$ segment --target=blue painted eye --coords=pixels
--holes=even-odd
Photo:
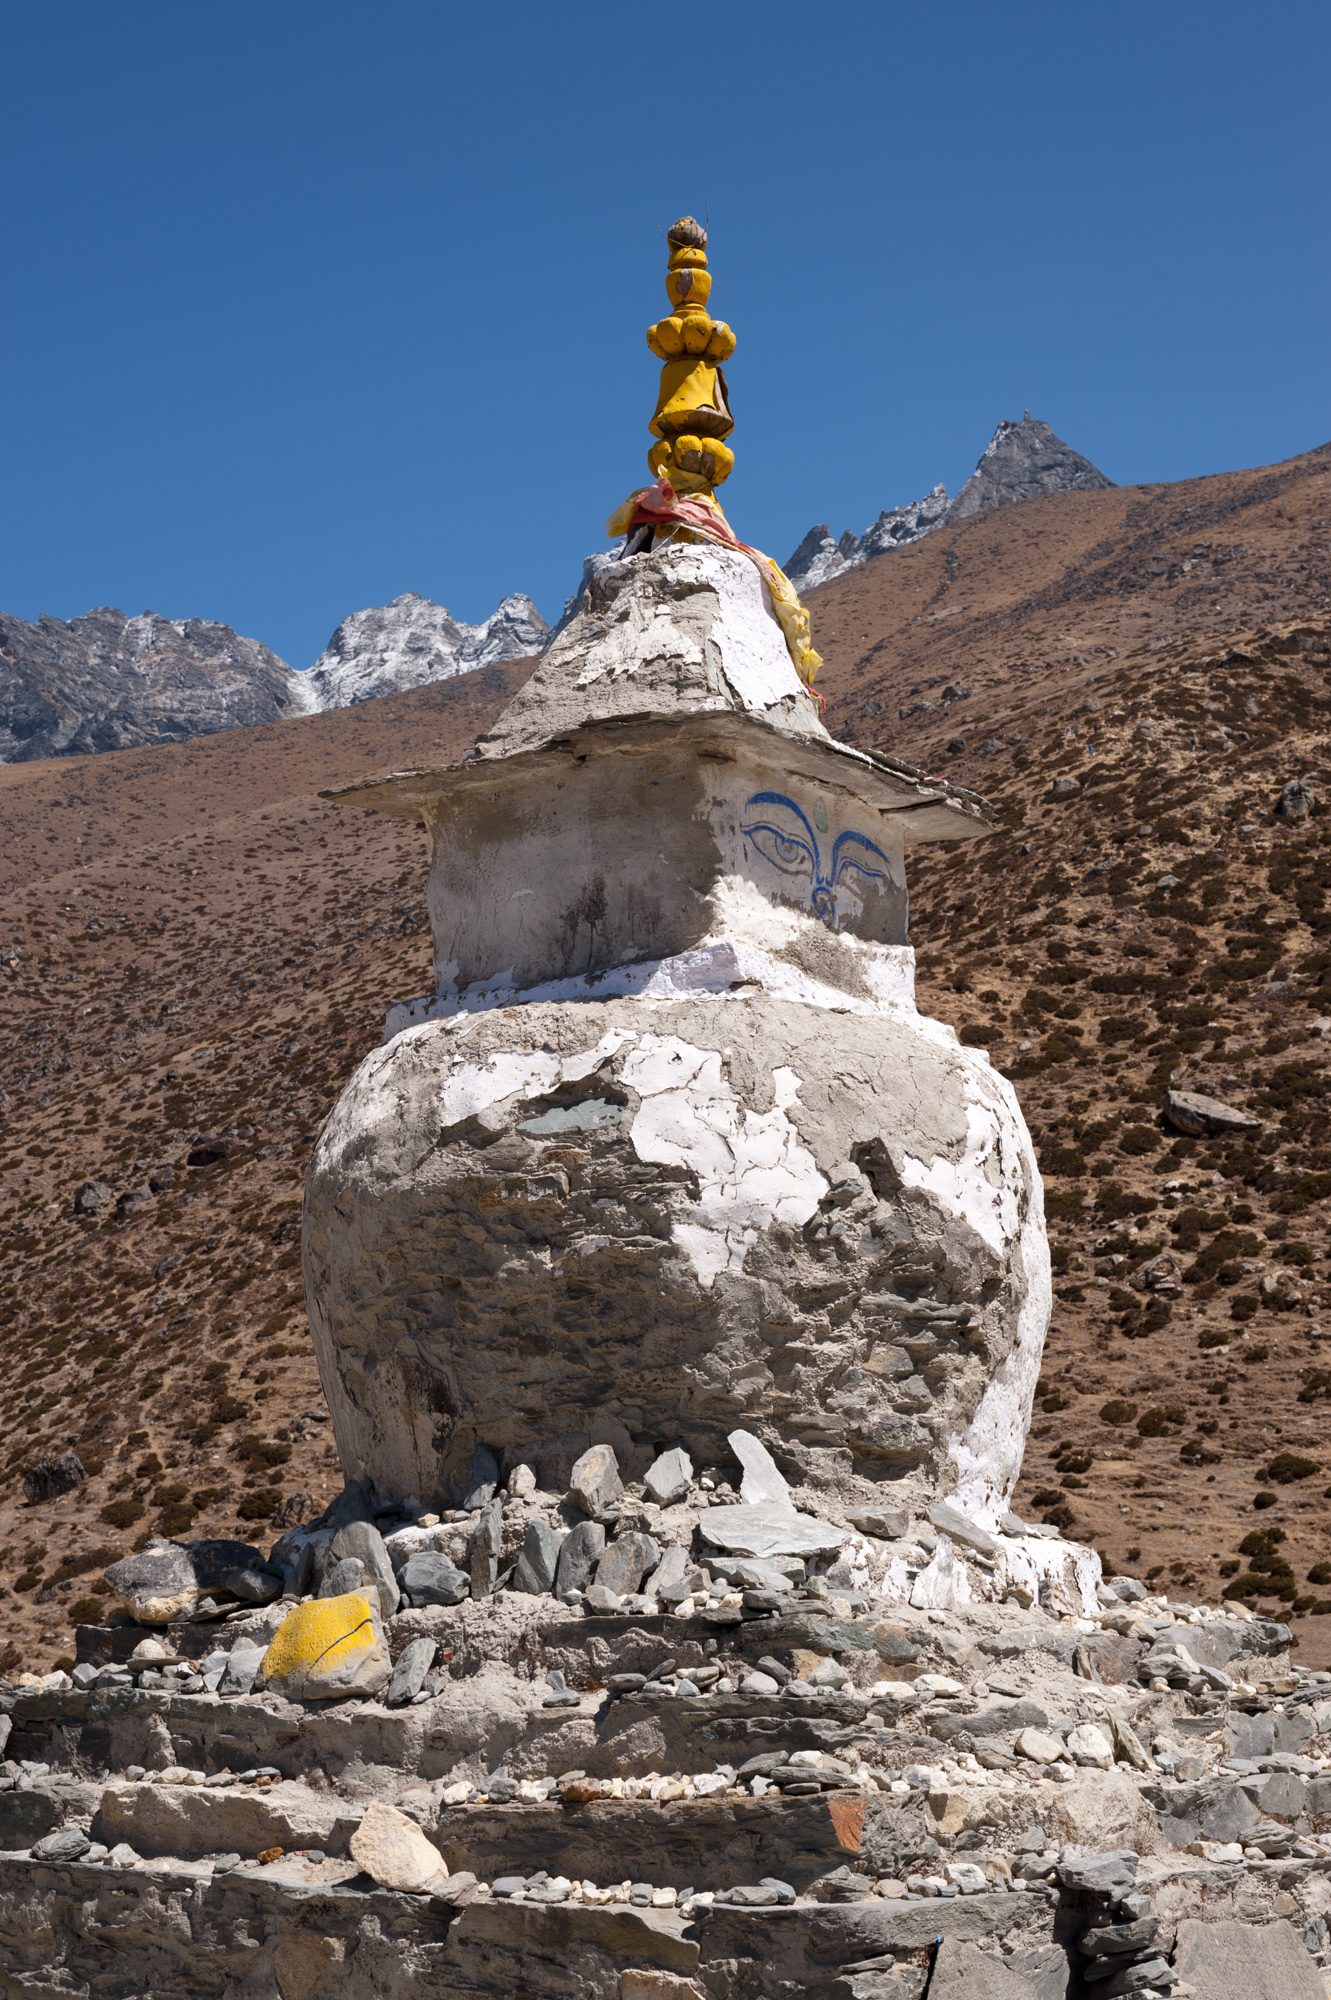
[[[765,859],[783,873],[794,875],[808,875],[816,872],[816,860],[812,850],[807,842],[767,822],[761,822],[743,829],[744,836]]]

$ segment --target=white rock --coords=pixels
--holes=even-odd
[[[1077,1725],[1069,1733],[1066,1745],[1076,1764],[1107,1770],[1113,1767],[1114,1759],[1112,1743],[1103,1731],[1093,1723],[1088,1722]]]
[[[794,1511],[788,1485],[770,1453],[757,1437],[739,1428],[729,1433],[728,1444],[743,1468],[740,1490],[741,1501],[754,1506],[767,1505]]]
[[[448,1870],[443,1856],[412,1819],[381,1801],[372,1801],[348,1844],[353,1860],[382,1887],[403,1892],[417,1892],[446,1878]]]
[[[1058,1736],[1050,1732],[1028,1727],[1018,1733],[1014,1746],[1017,1755],[1036,1763],[1049,1766],[1056,1764],[1064,1755],[1064,1744]]]

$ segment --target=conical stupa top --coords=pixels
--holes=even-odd
[[[656,409],[649,427],[658,441],[648,453],[648,463],[655,476],[668,479],[677,493],[710,496],[733,470],[734,454],[724,441],[734,428],[721,363],[731,358],[737,338],[725,322],[713,319],[706,308],[713,282],[707,264],[706,231],[693,217],[677,219],[666,235],[671,250],[665,288],[673,310],[647,330],[648,346],[663,363]]]

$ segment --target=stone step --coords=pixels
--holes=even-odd
[[[799,1905],[774,1909],[716,1908],[691,1914],[623,1905],[540,1904],[482,1897],[459,1906],[383,1890],[337,1863],[312,1864],[292,1857],[215,1874],[204,1865],[165,1861],[130,1868],[3,1857],[0,1868],[0,1993],[36,2000],[92,1991],[108,2000],[223,2000],[240,1990],[296,1996],[409,1992],[423,2000],[510,2000],[513,1994],[538,1993],[547,2000],[769,2000],[921,2000],[936,1939],[970,1942],[997,1956],[1003,1943],[1053,1945],[1061,1919],[1056,1899],[1038,1894]]]
[[[598,1800],[575,1804],[445,1807],[430,1832],[453,1870],[467,1869],[486,1881],[507,1875],[529,1875],[539,1869],[594,1881],[644,1880],[658,1887],[729,1888],[774,1876],[799,1889],[859,1854],[867,1812],[866,1800],[858,1794],[845,1792],[812,1797],[729,1797],[665,1802]]]
[[[595,1776],[704,1772],[769,1751],[843,1750],[888,1726],[861,1698],[829,1692],[812,1696],[654,1696],[637,1693],[612,1699],[602,1688],[584,1691],[578,1708],[544,1708],[545,1683],[508,1681],[486,1702],[465,1682],[451,1683],[440,1696],[418,1705],[389,1710],[377,1701],[298,1706],[275,1698],[218,1696],[132,1688],[21,1690],[12,1700],[8,1757],[81,1774],[116,1772],[136,1764],[151,1770],[175,1764],[207,1773],[272,1765],[289,1778],[319,1772],[336,1781],[348,1768],[430,1780],[462,1773],[479,1779],[501,1764],[518,1778],[579,1768]],[[910,1737],[910,1756],[926,1746]]]
[[[868,1811],[867,1801],[857,1792],[835,1792],[811,1796],[727,1796],[669,1801],[596,1799],[583,1803],[485,1803],[441,1808],[425,1825],[454,1872],[465,1868],[483,1879],[547,1871],[603,1883],[638,1878],[659,1887],[728,1888],[774,1875],[799,1889],[860,1852]],[[251,1858],[270,1849],[310,1849],[345,1857],[365,1807],[286,1779],[269,1785],[188,1786],[171,1783],[115,1782],[99,1790],[83,1785],[7,1794],[1,1802],[47,1800],[50,1806],[15,1824],[9,1845],[31,1844],[58,1826],[91,1814],[91,1837],[109,1848],[124,1842],[141,1856],[195,1860],[230,1852]]]

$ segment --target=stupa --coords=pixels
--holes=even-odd
[[[915,1010],[906,853],[923,842],[975,840],[991,823],[976,796],[831,737],[809,683],[818,665],[803,608],[775,565],[736,539],[714,496],[733,463],[723,361],[735,336],[709,315],[704,232],[687,217],[670,231],[669,316],[648,331],[663,365],[649,463],[658,478],[614,517],[628,537],[619,560],[595,570],[581,606],[490,732],[462,764],[406,771],[330,794],[340,803],[421,820],[430,834],[435,993],[392,1009],[385,1043],[362,1063],[322,1132],[307,1183],[305,1249],[308,1309],[344,1468],[385,1493],[444,1504],[461,1496],[476,1449],[530,1462],[555,1484],[596,1440],[639,1473],[668,1441],[712,1462],[737,1424],[757,1433],[787,1477],[824,1510],[951,1500],[990,1524],[1006,1506],[1018,1471],[1050,1309],[1040,1179],[1015,1094],[982,1054]]]
[[[626,545],[471,759],[352,788],[344,800],[422,819],[431,833],[435,991],[397,1008],[321,1133],[307,1184],[308,1305],[348,1483],[322,1514],[261,1548],[228,1541],[150,1542],[106,1571],[115,1612],[77,1630],[73,1670],[0,1678],[0,2000],[1088,2000],[1323,2000],[1331,1977],[1331,1676],[1290,1662],[1288,1630],[1248,1609],[1175,1604],[1009,1510],[1050,1298],[1039,1180],[1014,1094],[983,1057],[914,1007],[904,862],[916,842],[983,834],[979,800],[831,738],[808,687],[818,665],[805,612],[778,569],[732,534],[713,491],[729,468],[728,331],[709,319],[702,231],[671,231],[670,314],[650,335],[664,362],[649,486],[614,517]]]

